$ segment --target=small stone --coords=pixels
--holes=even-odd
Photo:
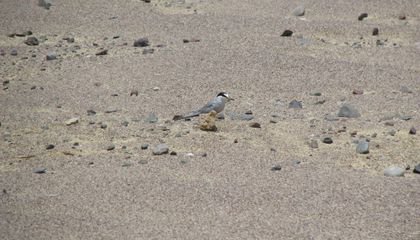
[[[43,167],[38,167],[33,169],[33,173],[39,174],[43,174],[47,172],[46,171],[47,169]]]
[[[305,13],[305,7],[302,5],[301,5],[297,7],[292,11],[292,14],[295,16],[303,16]]]
[[[46,56],[46,60],[50,61],[51,60],[56,60],[57,58],[57,57],[56,53],[52,52],[48,53]]]
[[[328,136],[326,136],[322,138],[321,141],[326,144],[332,144],[333,142],[332,138]]]
[[[362,90],[355,89],[355,91],[354,89],[352,93],[355,95],[363,95],[364,91]]]
[[[138,94],[138,90],[133,90],[130,92],[130,96],[138,96],[139,92]]]
[[[373,37],[374,36],[377,36],[379,33],[379,29],[376,27],[375,27],[372,32]]]
[[[211,111],[210,113],[203,115],[200,119],[199,126],[200,130],[207,131],[217,131],[217,127],[215,123],[216,121],[216,117],[217,113],[215,111]]]
[[[388,135],[393,136],[395,136],[396,132],[397,131],[393,129],[389,131],[388,130]]]
[[[46,146],[46,150],[50,150],[55,148],[55,145],[51,144],[49,144]]]
[[[288,37],[292,36],[293,32],[294,31],[289,30],[285,30],[281,35],[283,37]]]
[[[158,117],[153,113],[151,113],[146,117],[145,122],[148,123],[157,123],[158,121]]]
[[[418,164],[414,167],[413,172],[414,173],[420,174],[420,164]]]
[[[88,117],[89,116],[91,116],[96,115],[96,111],[89,109],[91,110],[87,110]]]
[[[130,163],[124,163],[123,162],[122,167],[129,167],[133,165]]]
[[[24,42],[26,45],[33,46],[39,45],[39,42],[37,38],[35,37],[28,37]]]
[[[368,16],[368,14],[367,13],[363,13],[359,15],[358,20],[361,21],[365,18],[369,17]]]
[[[142,150],[144,150],[148,149],[149,145],[150,144],[142,144],[141,147]]]
[[[249,110],[244,113],[247,115],[253,115],[253,112],[250,110]]]
[[[160,155],[167,154],[169,151],[169,147],[165,144],[158,144],[158,146],[157,144],[153,150],[153,155]]]
[[[48,10],[49,10],[52,5],[52,4],[51,0],[39,0],[38,2],[38,6],[42,7]]]
[[[415,127],[411,127],[409,131],[409,134],[414,135],[416,134],[416,128]]]
[[[309,147],[313,148],[315,148],[313,149],[318,148],[318,141],[314,139],[312,139],[309,143]]]
[[[107,151],[111,151],[115,149],[115,145],[113,144],[111,144],[107,146],[106,149]]]
[[[271,171],[280,171],[282,169],[281,165],[275,164],[277,165],[274,165],[271,169]]]
[[[406,15],[402,13],[400,13],[398,17],[399,20],[406,20]]]
[[[383,124],[386,126],[393,126],[396,124],[392,121],[388,121]]]
[[[363,139],[359,141],[356,148],[356,152],[360,154],[365,154],[369,153],[369,142],[368,142],[364,139]]]
[[[149,42],[148,38],[140,38],[134,42],[133,46],[136,47],[144,47],[149,46]]]
[[[66,121],[65,123],[68,127],[70,125],[77,124],[79,122],[79,118],[77,117],[73,118],[72,118]]]
[[[406,86],[401,86],[400,89],[401,92],[404,93],[409,93],[410,94],[414,92],[408,87]]]
[[[95,54],[96,56],[100,56],[107,55],[108,54],[108,50],[106,49],[100,51]]]
[[[310,96],[320,96],[323,94],[320,92],[314,92],[310,93]]]
[[[238,139],[234,139],[234,143],[238,143]]]
[[[292,100],[289,104],[288,108],[289,106],[289,108],[298,109],[302,109],[302,104],[301,102],[296,100]]]
[[[5,56],[6,54],[5,50],[4,49],[0,49],[0,56]]]
[[[177,152],[173,151],[171,151],[170,154],[172,156],[176,156],[177,154]]]
[[[130,124],[129,123],[128,121],[124,121],[120,124],[122,124],[122,126],[126,127]]]
[[[338,114],[336,115],[339,117],[353,118],[357,118],[361,116],[357,109],[356,109],[351,105],[347,104],[343,104],[339,110]]]
[[[148,49],[144,49],[142,53],[144,55],[149,54],[153,54],[154,53],[154,49],[152,48]]]
[[[15,56],[19,55],[18,54],[17,49],[13,48],[10,53],[10,55]]]
[[[251,123],[249,126],[252,128],[261,128],[261,124],[257,122],[253,122],[255,123]]]
[[[254,119],[254,116],[249,114],[244,113],[246,114],[241,114],[240,116],[240,120],[246,121],[250,121],[250,120]]]
[[[107,128],[107,124],[103,123],[101,123],[100,126],[101,129],[106,129]]]
[[[384,170],[384,174],[385,176],[396,177],[400,177],[404,176],[405,170],[402,168],[394,166],[391,166],[389,167]]]
[[[155,87],[151,90],[155,91],[159,91],[161,89],[159,87]]]

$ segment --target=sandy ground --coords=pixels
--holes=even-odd
[[[0,92],[0,234],[2,239],[420,239],[420,175],[413,173],[413,168],[420,163],[420,134],[409,134],[410,127],[420,130],[420,2],[416,0],[335,1],[329,0],[295,2],[280,0],[199,0],[103,1],[55,0],[49,11],[39,6],[36,0],[0,0],[0,74],[3,87]],[[217,121],[218,132],[205,132],[197,129],[198,120],[173,122],[171,117],[200,107],[222,90],[236,99],[226,106],[224,120]],[[357,118],[338,118],[337,113],[343,102],[354,106],[362,116]],[[403,177],[384,177],[384,169],[393,165],[408,169]],[[362,138],[370,139],[370,154],[357,154],[356,142]],[[151,151],[158,143],[166,143],[173,154],[154,156]],[[133,41],[143,37],[148,37],[150,47],[133,47]],[[300,5],[305,5],[305,16],[294,17],[291,12]],[[292,99],[301,101],[303,109],[287,108]],[[29,37],[39,38],[39,45],[29,46],[23,42]],[[254,120],[244,121],[237,117],[251,110]],[[159,118],[155,124],[146,121],[152,112]],[[324,144],[321,140],[326,135],[333,139],[333,144]],[[32,36],[7,36],[31,30]],[[294,31],[291,37],[280,37],[285,29]],[[78,117],[79,123],[67,126],[65,121]],[[45,174],[34,174],[34,168],[46,168]],[[48,53],[56,54],[57,60],[46,61]],[[359,22],[358,15],[368,12],[368,17]],[[379,28],[379,36],[371,36],[374,27]],[[310,140],[317,141],[318,148],[309,147]],[[253,122],[261,123],[261,128],[250,128]],[[281,165],[281,171],[271,171],[274,165]],[[141,150],[141,144],[150,144],[147,150]],[[107,50],[107,55],[95,55],[102,50]]]

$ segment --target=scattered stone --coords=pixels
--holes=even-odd
[[[139,92],[138,94],[138,90],[133,90],[130,92],[130,96],[138,96]]]
[[[183,43],[198,42],[200,42],[200,39],[197,39],[193,38],[191,39],[183,39]]]
[[[177,152],[173,151],[171,151],[170,154],[172,156],[176,156],[177,154]]]
[[[420,164],[418,164],[414,167],[413,172],[414,173],[420,174]]]
[[[79,118],[77,117],[73,118],[72,118],[66,121],[65,123],[68,127],[70,125],[77,124],[79,122]]]
[[[393,126],[396,124],[392,121],[388,121],[383,124],[386,126]]]
[[[234,143],[238,143],[238,139],[234,139]]]
[[[146,117],[145,122],[148,123],[157,123],[158,121],[158,117],[153,113],[151,113]]]
[[[153,155],[160,155],[167,154],[169,151],[169,147],[165,144],[158,144],[158,146],[157,144],[153,150]]]
[[[363,95],[364,91],[363,90],[359,90],[355,89],[355,91],[354,89],[352,93],[355,95]]]
[[[412,119],[413,117],[414,116],[406,115],[402,115],[404,116],[399,116],[400,119],[406,121],[408,121]]]
[[[42,7],[48,10],[49,10],[52,5],[52,1],[50,0],[39,0],[38,2],[38,6]]]
[[[292,14],[295,16],[303,16],[305,13],[305,7],[302,5],[301,5],[297,7],[292,11]]]
[[[200,130],[207,131],[217,131],[217,128],[215,123],[216,121],[216,117],[217,113],[215,111],[211,111],[210,113],[203,115],[200,119],[199,126]]]
[[[414,92],[408,87],[406,86],[401,86],[400,89],[401,92],[404,93],[409,93],[410,94]]]
[[[298,109],[302,109],[302,104],[301,102],[296,100],[292,100],[289,104],[288,108],[289,106],[289,108]]]
[[[57,58],[57,57],[56,53],[52,52],[49,52],[46,56],[46,60],[50,61],[51,60],[56,60]]]
[[[252,124],[251,122],[250,127],[255,128],[261,128],[261,124],[256,122],[253,123]]]
[[[111,151],[115,149],[115,145],[113,144],[111,144],[107,146],[106,149],[107,151]]]
[[[223,112],[219,113],[218,113],[216,117],[218,118],[216,119],[223,120],[225,119],[225,116]]]
[[[288,37],[292,36],[293,32],[294,31],[289,30],[285,30],[281,35],[283,37]]]
[[[250,120],[254,119],[254,116],[249,114],[244,113],[246,114],[241,114],[240,116],[240,120],[246,121],[250,121]]]
[[[39,42],[37,38],[35,37],[29,37],[23,42],[26,44],[30,46],[34,46],[39,45]]]
[[[391,166],[389,167],[384,170],[384,174],[385,176],[396,177],[400,177],[404,176],[405,170],[402,168],[394,166]]]
[[[379,29],[376,27],[375,27],[372,32],[373,37],[374,36],[377,36],[379,33]]]
[[[142,54],[144,55],[149,54],[153,54],[155,50],[152,48],[148,49],[143,49],[143,50]]]
[[[91,110],[87,110],[88,117],[89,116],[91,116],[96,115],[96,111],[89,109]]]
[[[269,122],[274,124],[278,123],[278,120],[276,119],[270,119],[270,121]]]
[[[75,42],[75,38],[73,37],[65,37],[62,39],[68,42],[66,43],[74,43]]]
[[[320,96],[323,94],[320,92],[314,92],[310,93],[310,96]]]
[[[312,139],[311,141],[310,139],[309,146],[311,148],[315,148],[313,149],[318,148],[318,141],[314,139]]]
[[[333,142],[332,138],[328,136],[323,136],[325,137],[322,137],[321,141],[326,144],[332,144]]]
[[[49,144],[46,146],[46,150],[50,150],[55,148],[55,145],[51,144]]]
[[[106,110],[105,113],[109,114],[110,113],[114,113],[120,111],[117,109],[109,109],[111,110]],[[110,96],[115,96],[114,94]],[[118,95],[119,94],[116,95],[117,97]]]
[[[103,123],[101,123],[100,126],[101,129],[106,129],[107,128],[107,124]]]
[[[367,13],[363,13],[359,15],[358,20],[361,21],[365,18],[369,17],[368,16],[368,14]]]
[[[142,144],[141,147],[142,150],[144,150],[148,149],[149,145],[150,144]]]
[[[356,109],[351,105],[347,104],[343,104],[339,110],[338,114],[336,115],[339,117],[353,118],[357,118],[361,116],[357,109]]]
[[[415,127],[411,127],[409,131],[409,134],[414,135],[416,134],[416,128]]]
[[[399,20],[406,20],[406,15],[402,13],[400,13],[398,17]]]
[[[393,129],[389,131],[388,130],[388,135],[393,136],[395,136],[396,132],[397,131]]]
[[[155,91],[159,91],[161,89],[159,87],[155,87],[151,90]]]
[[[271,169],[271,171],[280,171],[282,169],[281,165],[275,164],[277,165],[274,165]]]
[[[129,122],[127,121],[123,121],[122,124],[122,126],[127,127],[129,124]]]
[[[43,167],[38,167],[33,169],[33,173],[39,174],[43,174],[47,172],[46,171],[47,169]]]
[[[149,46],[149,42],[148,38],[140,38],[134,42],[133,46],[136,47],[145,47]]]
[[[356,152],[360,154],[368,154],[369,152],[369,142],[364,139],[363,139],[359,141],[356,148]]]
[[[17,49],[13,48],[14,49],[11,49],[10,55],[15,56],[19,55],[18,54]]]
[[[123,162],[122,167],[129,167],[133,165],[130,163],[124,163]]]
[[[100,56],[107,55],[108,54],[108,50],[106,49],[100,51],[95,54],[96,56]]]
[[[4,49],[0,49],[0,56],[5,56],[6,54],[5,50]]]

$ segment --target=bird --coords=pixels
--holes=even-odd
[[[191,112],[184,115],[175,115],[173,119],[173,120],[177,120],[186,119],[199,116],[201,114],[210,113],[208,112],[214,111],[217,113],[219,113],[223,111],[226,103],[230,101],[235,99],[231,98],[227,92],[219,92],[215,98],[214,98],[201,108],[197,110]]]

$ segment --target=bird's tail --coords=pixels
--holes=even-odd
[[[179,120],[186,119],[199,116],[201,114],[197,111],[196,111],[183,115],[175,115],[173,119],[175,121]]]

